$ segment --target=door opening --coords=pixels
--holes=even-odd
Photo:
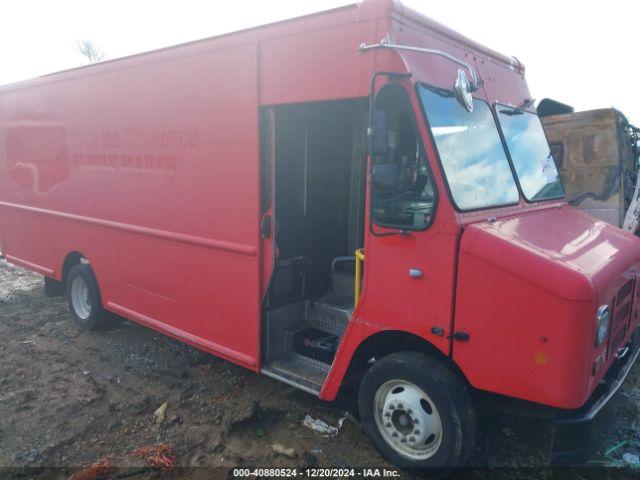
[[[331,364],[341,337],[351,316],[354,300],[355,250],[363,247],[365,207],[366,173],[365,134],[367,99],[358,99],[289,105],[274,107],[272,112],[274,135],[274,270],[263,312],[263,372],[317,394]]]

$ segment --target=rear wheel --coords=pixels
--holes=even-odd
[[[475,442],[476,419],[474,409],[465,387],[457,377],[438,361],[419,352],[398,352],[383,358],[375,363],[363,377],[359,393],[359,409],[364,428],[377,450],[394,465],[411,470],[438,475],[463,464],[468,459]]]
[[[93,272],[89,264],[81,264],[73,267],[68,274],[67,287],[67,297],[69,306],[74,322],[82,328],[89,330],[94,330],[103,327],[105,323],[106,312],[103,309],[97,281]]]

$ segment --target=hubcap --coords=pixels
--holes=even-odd
[[[91,313],[91,299],[89,289],[86,282],[82,277],[78,276],[73,281],[71,287],[71,299],[73,308],[76,314],[80,319],[84,320],[88,319]]]
[[[438,412],[430,397],[421,389],[412,383],[402,380],[393,380],[385,383],[379,387],[375,395],[374,402],[375,419],[378,429],[386,442],[398,453],[413,460],[427,460],[437,452],[442,440],[442,423]]]

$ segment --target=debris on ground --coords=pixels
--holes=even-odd
[[[296,457],[296,452],[294,448],[288,448],[280,444],[277,443],[272,445],[272,447],[273,451],[279,454],[292,459]]]
[[[640,467],[640,458],[638,455],[629,453],[625,453],[623,456],[623,460],[629,465],[635,468],[636,468]]]
[[[174,466],[176,457],[171,446],[168,444],[162,444],[162,445],[142,447],[135,449],[132,453],[133,456],[143,459],[150,467],[159,469],[164,472],[171,470]]]
[[[168,403],[164,402],[154,413],[155,420],[157,424],[161,424],[165,420]]]
[[[310,415],[306,415],[303,421],[304,426],[311,429],[322,436],[327,437],[335,437],[339,431],[342,427],[347,417],[346,415],[338,420],[338,427],[331,426],[324,421],[320,419],[313,419]]]
[[[640,448],[640,441],[628,440],[628,439],[620,442],[611,447],[605,451],[605,457],[609,457],[614,453],[623,447],[628,446],[636,446],[634,447]]]
[[[640,469],[640,445],[640,441],[630,439],[626,439],[617,443],[605,451],[605,455],[609,460],[607,464],[613,467],[630,467],[636,469]],[[624,448],[626,451],[620,459],[619,454],[615,454]]]
[[[112,464],[114,457],[113,455],[99,460],[90,466],[72,475],[69,480],[96,480],[106,476],[114,472],[115,468]]]

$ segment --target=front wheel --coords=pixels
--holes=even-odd
[[[443,474],[465,462],[472,451],[475,442],[476,424],[475,410],[464,385],[452,372],[436,360],[418,352],[400,352],[389,355],[374,363],[364,376],[359,391],[359,409],[364,428],[377,450],[394,465],[423,473]]]

